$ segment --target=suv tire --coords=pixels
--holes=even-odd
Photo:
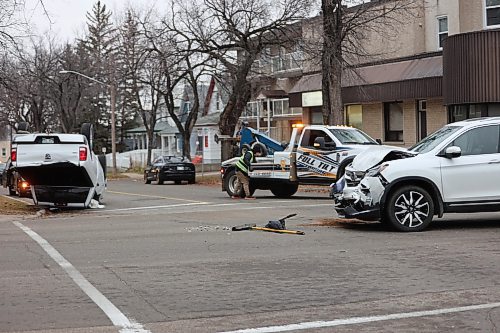
[[[387,221],[391,226],[400,231],[411,232],[416,232],[421,231],[427,227],[431,222],[434,214],[434,204],[431,195],[424,189],[418,186],[410,185],[406,185],[395,190],[390,196],[386,204],[386,217]]]

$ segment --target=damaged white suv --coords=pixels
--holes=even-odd
[[[336,184],[335,207],[340,217],[385,221],[399,231],[421,231],[431,223],[434,215],[440,217],[449,212],[471,212],[500,211],[500,117],[471,119],[446,125],[408,150],[389,146],[377,146],[358,155],[346,169],[344,178]]]

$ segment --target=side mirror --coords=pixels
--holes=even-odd
[[[376,141],[379,145],[382,145],[382,140],[379,138],[377,138]]]
[[[461,155],[461,148],[457,146],[450,146],[445,149],[445,153],[444,155],[445,157],[450,159],[460,157]]]
[[[322,137],[317,137],[316,139],[315,137],[314,143],[315,144],[313,144],[315,148],[324,149],[325,145],[325,139]]]
[[[336,146],[335,142],[325,142],[325,138],[323,137],[317,137],[314,141],[314,147],[318,149],[330,150],[334,150],[336,147]]]

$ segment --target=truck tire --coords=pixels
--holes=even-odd
[[[107,165],[106,156],[104,155],[99,155],[98,158],[100,164],[103,170],[104,178],[105,180],[107,177]]]
[[[90,149],[93,150],[93,141],[94,133],[93,124],[89,123],[83,123],[81,129],[81,134],[85,136],[87,139]]]
[[[17,130],[20,131],[28,132],[29,130],[29,123],[27,122],[20,122],[19,121]]]
[[[223,180],[227,194],[231,197],[233,196],[237,196],[243,198],[247,195],[245,194],[244,190],[242,185],[240,189],[236,194],[235,189],[237,179],[236,174],[236,169],[232,169],[226,173]],[[250,183],[250,196],[251,194],[252,196],[255,191],[255,189],[252,185],[252,183]]]
[[[298,184],[281,184],[271,188],[271,192],[277,197],[282,198],[288,198],[292,196],[297,192],[298,188]]]
[[[232,169],[226,173],[225,172],[224,179],[223,179],[226,191],[229,196],[240,196],[241,192],[245,193],[244,192],[241,188],[239,193],[235,193],[235,187],[237,179],[235,169]]]

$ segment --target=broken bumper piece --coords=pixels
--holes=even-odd
[[[365,177],[358,186],[350,187],[344,187],[341,197],[336,198],[336,202],[335,209],[339,217],[350,218],[354,218],[364,220],[377,220],[381,218],[380,205],[380,200],[385,189],[378,177]]]
[[[380,214],[380,210],[378,205],[370,207],[364,207],[357,205],[351,205],[353,206],[348,206],[340,208],[336,208],[337,213],[339,217],[348,218],[358,219],[362,220],[373,221],[379,220],[381,216]]]

